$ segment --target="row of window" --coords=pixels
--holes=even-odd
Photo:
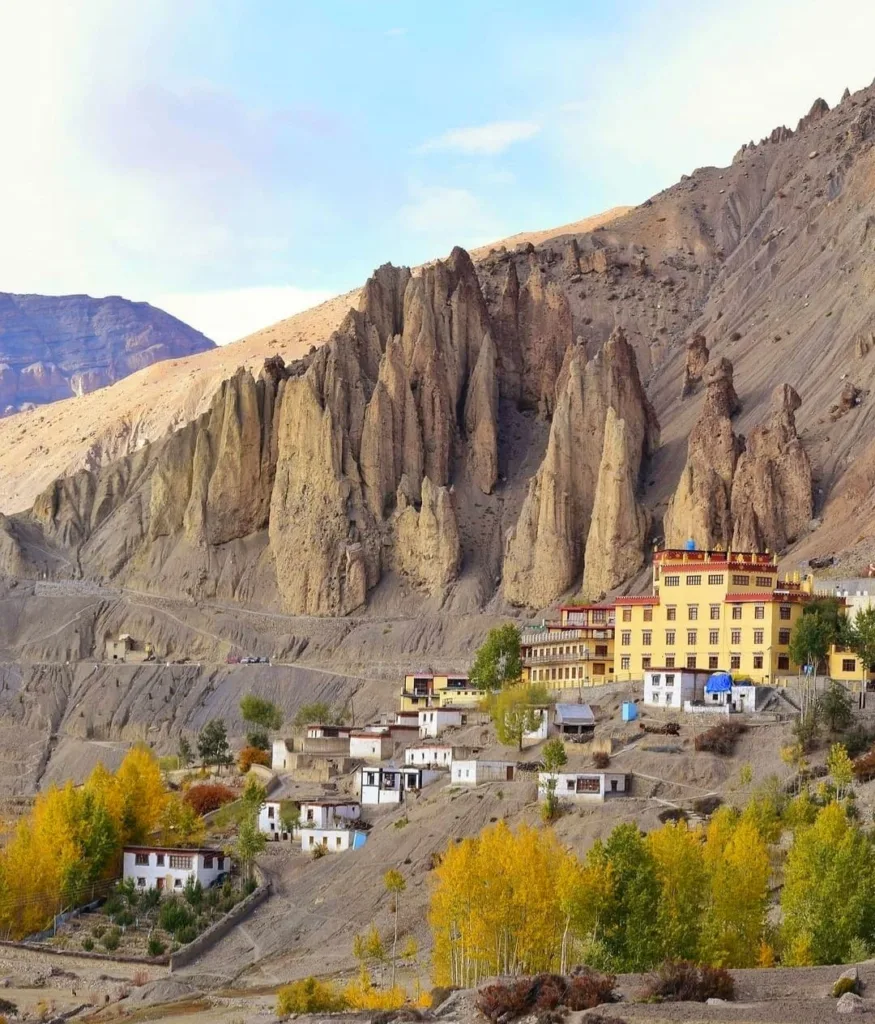
[[[167,866],[173,869],[192,870],[192,855],[156,853],[156,866],[161,867]],[[135,853],[135,866],[148,866],[150,862],[150,853]],[[204,867],[208,869],[213,868],[213,855],[204,855]]]
[[[532,656],[539,657],[571,655],[574,656],[585,656],[591,654],[591,649],[585,645],[573,644],[553,646],[532,646]],[[604,644],[597,644],[594,649],[595,653],[595,657],[607,657],[608,653],[608,647]]]
[[[736,620],[742,620],[744,604],[734,603],[731,606],[731,619]],[[709,604],[709,617],[712,621],[721,619],[720,604]],[[687,609],[687,616],[690,621],[698,620],[699,604],[688,604]],[[677,605],[666,605],[666,621],[677,621]],[[765,605],[757,603],[754,607],[754,620],[765,620]],[[781,605],[779,611],[780,620],[789,621],[791,617],[791,607],[787,605]],[[653,621],[653,606],[643,606],[643,621],[648,622]],[[621,617],[622,622],[632,622],[632,607],[623,607]]]
[[[578,667],[571,666],[544,668],[532,668],[531,673],[531,678],[533,682],[563,681],[561,680],[574,681],[586,679],[585,669],[581,666],[578,675]],[[591,677],[605,677],[606,664],[602,662],[593,662]]]
[[[730,577],[733,586],[750,586],[750,575],[734,574]],[[663,577],[663,585],[667,587],[680,586],[681,579],[680,575],[667,575]],[[725,578],[723,574],[707,574],[708,585],[716,586],[723,585]],[[773,587],[773,579],[769,576],[755,576],[755,585],[759,587]],[[697,574],[691,574],[686,576],[686,584],[690,586],[697,586],[702,584],[703,575]]]
[[[716,629],[708,630],[708,646],[720,646],[720,631]],[[778,645],[789,646],[790,638],[790,629],[781,629],[778,633]],[[669,647],[675,646],[677,641],[677,634],[675,630],[665,630],[665,645]],[[643,630],[641,636],[642,646],[647,647],[652,646],[653,638],[653,630]],[[696,646],[698,642],[698,630],[686,630],[687,646]],[[741,644],[742,631],[738,628],[730,631],[730,643],[736,646]],[[620,641],[620,646],[632,646],[632,631],[622,631]],[[760,645],[764,643],[764,630],[756,628],[753,632],[753,645]]]
[[[704,656],[700,658],[694,654],[688,654],[686,658],[686,669],[704,668]],[[777,671],[790,671],[790,660],[788,655],[777,655]],[[720,659],[718,655],[707,655],[707,669],[716,670],[720,668]],[[730,654],[730,671],[740,670],[742,658],[740,654]],[[760,670],[764,669],[764,656],[760,654],[753,654],[753,670]],[[631,671],[631,655],[623,655],[620,659],[620,671]],[[664,659],[664,668],[677,668],[675,655],[666,655]],[[647,670],[651,668],[651,656],[645,654],[641,659],[641,670]]]

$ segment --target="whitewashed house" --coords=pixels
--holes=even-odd
[[[550,716],[548,708],[532,708],[537,720],[537,726],[532,730],[523,734],[523,741],[539,742],[548,738],[550,730]]]
[[[590,736],[594,733],[595,725],[595,717],[590,705],[583,703],[557,703],[555,708],[554,719],[556,727],[561,737],[565,738]]]
[[[451,784],[456,785],[479,785],[487,782],[504,781],[513,781],[516,776],[517,767],[515,762],[505,761],[469,760],[453,760],[451,766]]]
[[[452,727],[458,727],[464,724],[464,715],[461,710],[450,708],[430,708],[418,711],[418,730],[420,738],[436,738],[446,729]]]
[[[408,747],[405,751],[405,764],[422,766],[439,767],[449,769],[454,757],[454,746],[446,744],[422,742]]]
[[[351,731],[351,727],[333,725],[315,724],[311,724],[306,727],[306,737],[309,739],[348,739]]]
[[[123,879],[132,879],[138,889],[182,890],[188,879],[193,878],[207,888],[231,870],[231,859],[221,851],[207,848],[174,848],[130,846],[123,849]]]
[[[555,781],[555,796],[561,800],[571,800],[577,802],[601,802],[610,797],[627,795],[630,789],[629,780],[626,774],[610,772],[564,772],[558,773],[540,772],[538,778],[538,799],[545,800],[549,791],[549,784],[551,780]]]
[[[290,756],[292,752],[289,747],[286,739],[275,739],[272,744],[272,751],[271,766],[272,770],[277,771],[287,770],[290,762]]]
[[[644,672],[644,704],[648,706],[682,709],[686,701],[694,701],[702,698],[706,681],[710,671],[680,668],[652,668]]]
[[[379,761],[388,759],[394,753],[394,740],[388,729],[370,731],[362,730],[351,732],[349,739],[349,756],[354,759],[375,760]]]
[[[357,840],[357,836],[364,836],[364,832],[354,826],[361,816],[361,803],[356,800],[314,800],[301,802],[299,816],[299,831],[302,851],[312,850],[316,846],[322,846],[330,852],[340,852],[361,845],[365,839]]]
[[[397,804],[403,801],[407,792],[420,790],[425,786],[445,776],[441,771],[407,765],[402,767],[386,766],[362,766],[358,772],[356,786],[362,805],[374,805]]]
[[[351,827],[338,826],[330,828],[308,828],[300,830],[301,846],[303,852],[312,852],[316,846],[320,846],[330,853],[343,852],[350,849],[357,849],[364,845],[368,834],[364,830]]]

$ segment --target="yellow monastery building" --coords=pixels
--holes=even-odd
[[[522,630],[524,678],[556,689],[642,679],[649,668],[689,668],[727,671],[762,684],[797,675],[800,667],[790,661],[789,646],[792,627],[813,594],[813,578],[779,578],[777,559],[769,553],[666,549],[654,553],[652,594],[617,598],[614,605],[564,606],[560,622]]]

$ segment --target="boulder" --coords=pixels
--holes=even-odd
[[[704,335],[697,334],[687,341],[685,362],[681,397],[685,398],[692,394],[696,387],[701,382],[709,357],[709,351]]]
[[[836,1003],[836,1012],[840,1014],[862,1014],[864,1009],[862,997],[851,992],[847,992],[838,999]]]

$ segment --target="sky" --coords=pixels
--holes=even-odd
[[[698,166],[728,163],[742,142],[762,137],[779,123],[793,127],[818,95],[834,105],[846,85],[859,90],[875,77],[875,4],[868,0],[645,0],[524,2],[381,0],[0,0],[0,291],[113,294],[162,306],[222,344],[360,284],[381,262],[415,264],[447,253],[456,243],[470,248],[525,230],[557,226],[617,205],[638,203]]]

